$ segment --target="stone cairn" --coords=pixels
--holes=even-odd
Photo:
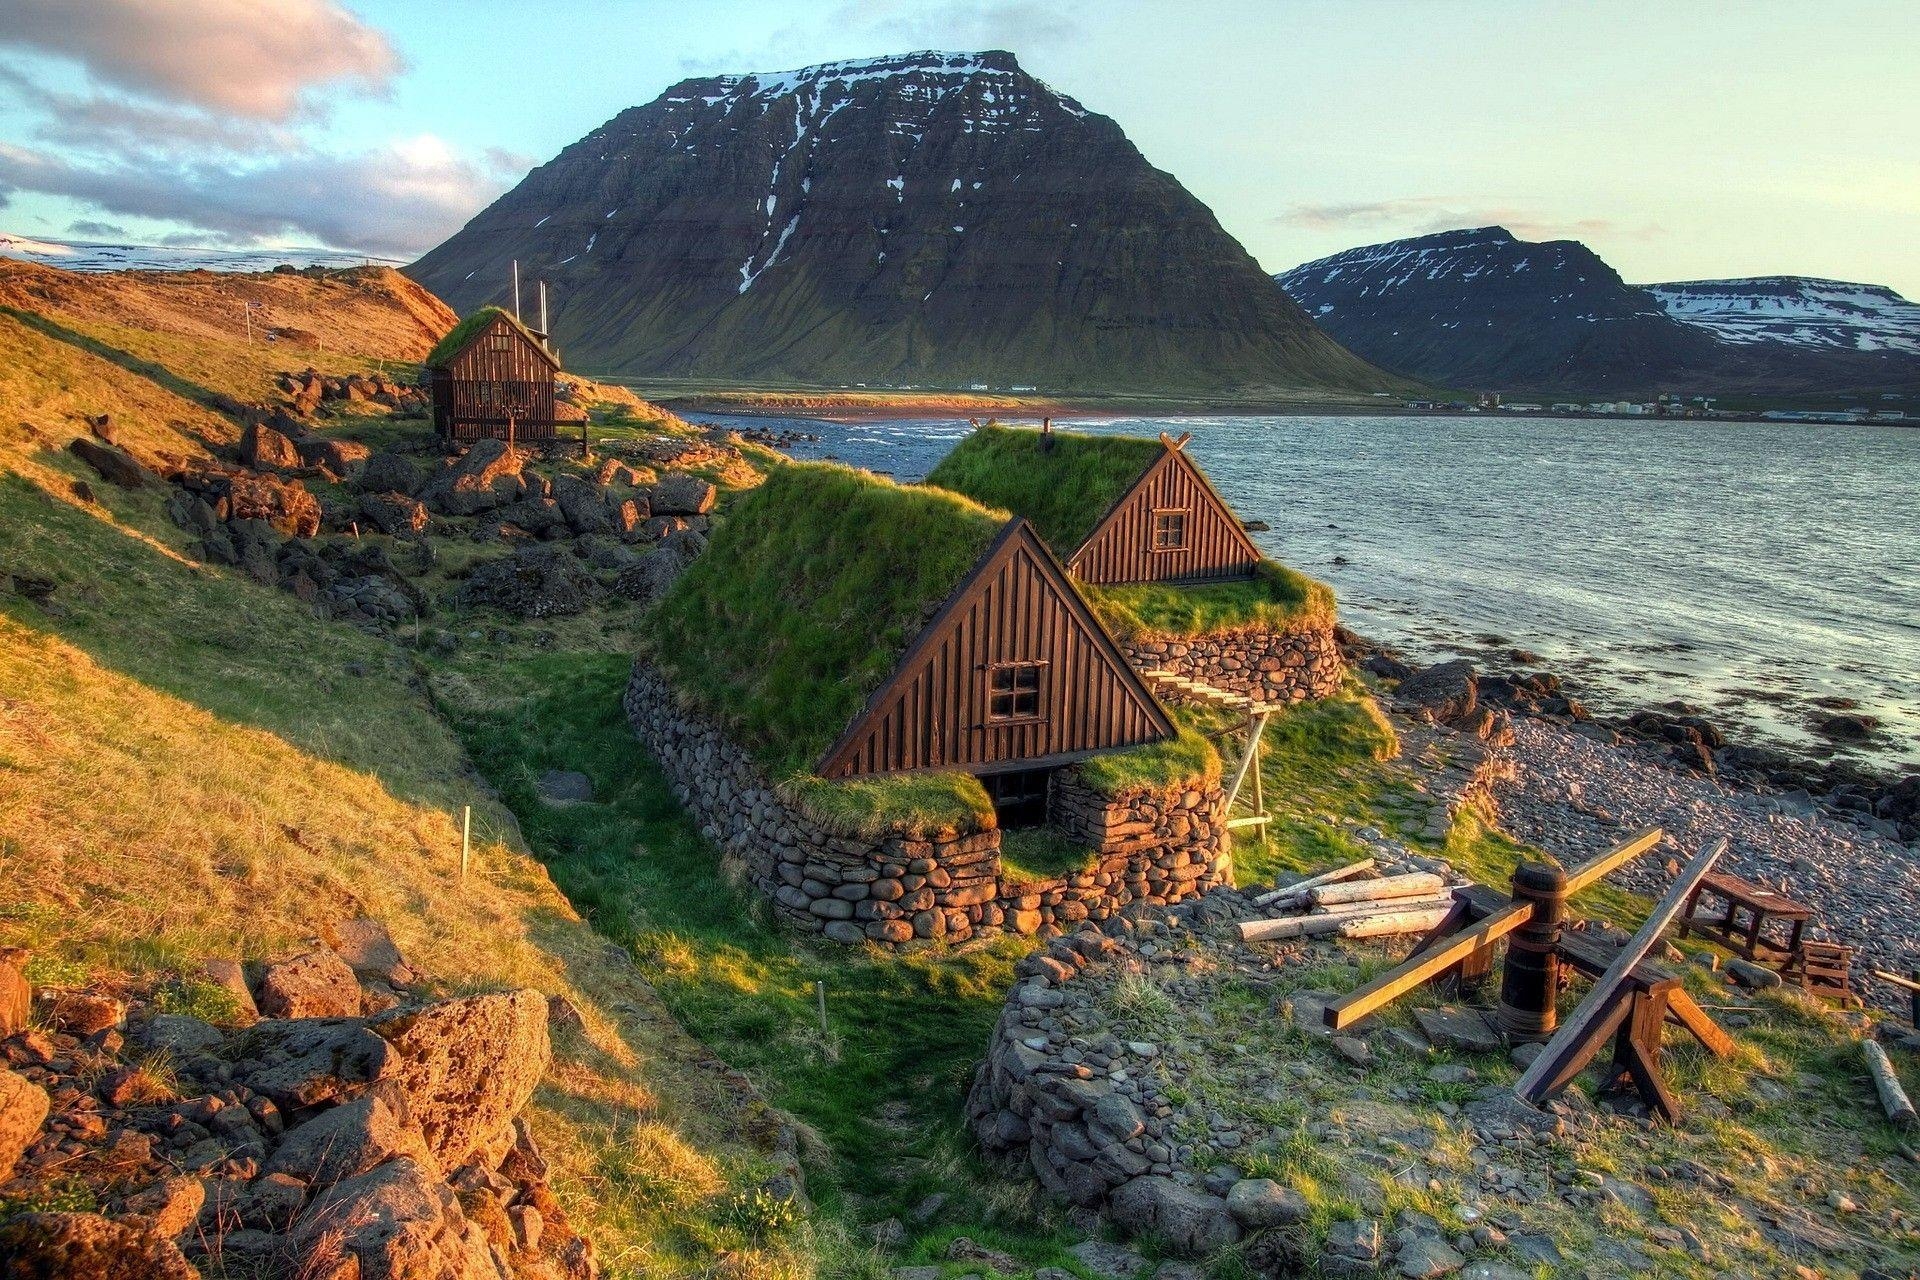
[[[660,763],[673,789],[708,838],[739,864],[787,922],[839,942],[899,945],[936,938],[959,940],[986,933],[1054,934],[1085,920],[1104,920],[1131,903],[1172,903],[1231,880],[1231,862],[1220,786],[1185,786],[1169,791],[1141,789],[1116,798],[1099,795],[1068,769],[1056,776],[1050,816],[1068,835],[1099,851],[1092,869],[1042,881],[1010,881],[1001,865],[998,828],[851,836],[829,831],[784,799],[747,755],[704,716],[683,705],[663,675],[644,661],[636,664],[625,698],[626,712],[638,738]]]

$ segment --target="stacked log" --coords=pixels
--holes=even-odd
[[[1453,904],[1451,892],[1441,875],[1423,872],[1356,878],[1373,869],[1373,859],[1366,859],[1261,895],[1255,901],[1281,914],[1267,919],[1243,922],[1238,926],[1244,941],[1274,941],[1294,938],[1337,935],[1348,938],[1375,937],[1426,931],[1440,924]]]

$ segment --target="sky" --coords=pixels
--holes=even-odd
[[[1885,284],[1920,299],[1920,2],[1912,0],[1312,0],[580,0],[0,0],[0,230],[26,236],[218,245],[322,245],[404,259],[423,253],[564,145],[689,75],[760,71],[919,49],[1011,49],[1030,72],[1119,123],[1151,162],[1177,176],[1273,272],[1363,243],[1497,222],[1525,239],[1580,238],[1634,282],[1796,273]]]

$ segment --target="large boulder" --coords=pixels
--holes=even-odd
[[[481,1228],[466,1217],[454,1192],[429,1169],[412,1159],[400,1158],[342,1182],[316,1198],[302,1216],[291,1237],[299,1275],[357,1275],[358,1280],[504,1280]]]
[[[284,1110],[357,1097],[371,1085],[394,1075],[402,1065],[392,1047],[358,1018],[274,1020],[259,1022],[233,1039],[227,1050],[235,1065],[236,1081],[270,1098]]]
[[[262,520],[280,534],[291,537],[313,537],[319,532],[322,516],[321,504],[299,480],[288,480],[253,471],[239,471],[223,477],[224,483],[216,483],[213,490],[225,499],[225,518],[230,521],[253,519]],[[217,514],[221,511],[222,504],[216,500],[214,507]]]
[[[54,1212],[21,1214],[0,1226],[0,1275],[7,1280],[199,1280],[199,1272],[190,1265],[171,1241],[142,1226],[118,1222],[93,1213]]]
[[[433,509],[449,515],[471,515],[480,514],[517,500],[523,493],[522,474],[527,455],[509,447],[504,440],[486,439],[475,442],[462,456],[448,463],[428,481],[418,495]]]
[[[554,495],[567,523],[575,533],[583,535],[612,533],[615,529],[613,514],[606,496],[597,486],[577,476],[563,475],[554,484]]]
[[[288,1019],[353,1017],[361,1013],[361,992],[353,969],[331,950],[318,949],[266,967],[255,994],[259,1011],[268,1018]]]
[[[368,457],[357,478],[357,484],[364,492],[414,495],[425,480],[419,464],[404,455],[388,451],[380,451]]]
[[[461,1165],[484,1143],[500,1134],[531,1096],[550,1061],[546,998],[536,990],[524,990],[453,999],[414,1009],[398,1009],[371,1020],[368,1026],[391,1045],[401,1062],[391,1076],[435,1157],[448,1169]]]
[[[327,1187],[366,1172],[391,1159],[403,1156],[418,1162],[426,1171],[437,1174],[439,1166],[418,1126],[409,1117],[403,1098],[386,1085],[356,1099],[331,1108],[286,1133],[266,1164],[264,1173],[288,1175],[316,1188]]]
[[[329,944],[337,955],[361,978],[378,980],[395,987],[402,987],[414,982],[415,975],[384,925],[370,917],[361,917],[333,926],[327,933]]]
[[[367,446],[358,442],[330,436],[314,434],[301,438],[296,445],[301,462],[307,466],[319,468],[340,479],[348,478],[371,457],[372,450]]]
[[[369,491],[360,497],[357,509],[360,517],[379,532],[392,536],[423,533],[429,522],[429,511],[424,503],[398,492],[373,493]]]
[[[715,485],[685,472],[673,472],[664,477],[650,489],[648,496],[652,514],[688,516],[706,514],[713,509],[717,496]]]
[[[613,584],[615,592],[628,598],[643,602],[651,601],[666,591],[707,545],[705,536],[691,530],[679,530],[667,536],[638,564],[620,573]]]
[[[69,444],[69,451],[90,467],[105,480],[122,488],[135,489],[142,487],[153,478],[149,471],[123,449],[88,437],[78,437]]]
[[[461,605],[491,607],[519,617],[536,618],[572,615],[584,611],[599,591],[596,583],[578,558],[559,546],[522,547],[511,556],[476,566],[458,594]]]
[[[1162,1176],[1142,1176],[1122,1184],[1111,1196],[1110,1215],[1115,1224],[1130,1236],[1156,1235],[1177,1257],[1198,1258],[1240,1241],[1244,1233],[1223,1198],[1195,1190]]]
[[[256,422],[246,428],[242,435],[239,448],[241,459],[248,467],[260,470],[288,470],[298,468],[303,465],[300,451],[291,438],[262,423]]]
[[[0,1184],[10,1178],[19,1159],[38,1136],[45,1121],[50,1107],[49,1095],[40,1086],[9,1070],[0,1069]]]
[[[1394,694],[1395,701],[1410,711],[1426,711],[1435,722],[1452,724],[1465,721],[1476,710],[1478,685],[1475,669],[1471,663],[1463,659],[1441,663],[1416,671],[1401,682]]]

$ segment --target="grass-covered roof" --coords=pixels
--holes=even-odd
[[[497,306],[484,306],[459,321],[435,346],[422,363],[424,367],[433,368],[449,363],[493,318],[500,317],[527,338],[536,347],[546,354],[547,348],[537,336],[509,312]]]
[[[1126,493],[1166,448],[1159,440],[1055,431],[1050,433],[989,424],[966,436],[926,478],[926,484],[958,492],[986,505],[1015,512],[1029,519],[1043,539],[1063,558],[1077,550],[1116,501]]]
[[[734,502],[701,555],[652,610],[648,654],[682,693],[723,724],[777,782],[807,774],[895,667],[904,650],[975,565],[1010,517],[949,492],[905,486],[839,465],[798,463],[774,467],[763,484]]]

